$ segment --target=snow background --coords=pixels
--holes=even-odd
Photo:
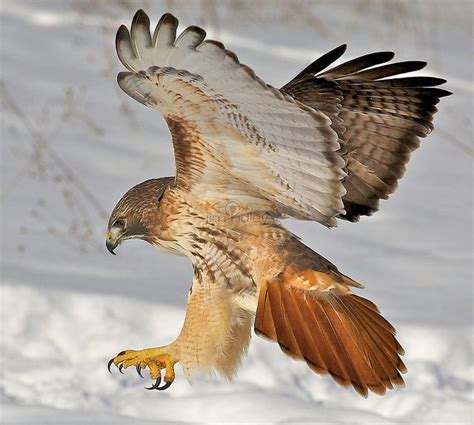
[[[210,423],[313,424],[472,423],[473,379],[472,199],[473,29],[472,1],[348,1],[152,1],[0,1],[1,176],[0,209],[1,239],[0,315],[1,319],[0,416],[1,424],[206,424]],[[330,231],[314,223],[287,221],[287,225],[313,248],[336,264],[339,269],[367,286],[360,294],[374,301],[396,328],[405,353],[407,388],[364,399],[311,372],[304,364],[289,360],[275,345],[254,337],[248,357],[233,384],[217,379],[201,379],[189,386],[180,370],[171,390],[163,393],[143,391],[144,382],[132,371],[111,376],[106,369],[107,360],[121,350],[168,344],[178,333],[183,319],[192,270],[186,259],[156,252],[143,242],[126,242],[113,258],[104,247],[104,233],[108,214],[125,190],[146,179],[175,173],[169,133],[161,116],[128,98],[118,87],[114,77],[121,67],[114,51],[115,30],[122,22],[128,25],[139,6],[146,10],[154,24],[165,10],[177,15],[182,25],[203,24],[211,38],[219,39],[270,84],[280,87],[317,56],[340,44],[349,43],[347,58],[377,50],[394,50],[398,60],[426,60],[429,64],[424,74],[448,78],[447,88],[456,94],[442,100],[434,132],[415,154],[398,190],[375,216]]]

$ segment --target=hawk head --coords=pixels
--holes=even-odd
[[[109,220],[106,238],[106,246],[109,251],[115,255],[114,250],[123,240],[130,239],[140,239],[151,242],[152,238],[152,231],[151,227],[159,217],[159,209],[160,201],[167,187],[174,182],[175,177],[164,177],[166,178],[152,179],[143,182],[130,189],[119,201],[112,212]]]

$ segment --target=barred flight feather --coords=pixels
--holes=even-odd
[[[396,190],[398,179],[404,175],[411,152],[420,145],[419,137],[425,137],[433,130],[432,117],[437,111],[436,105],[441,97],[448,96],[450,92],[433,87],[445,83],[443,79],[432,77],[401,77],[389,79],[383,79],[422,69],[427,63],[419,61],[408,61],[376,66],[389,61],[394,57],[393,52],[378,52],[362,56],[327,70],[346,50],[344,45],[333,50],[314,62],[281,89],[304,104],[325,112],[333,122],[332,128],[336,131],[342,146],[340,152],[346,161],[347,176],[344,181],[344,186],[347,192],[343,197],[345,212],[338,217],[351,221],[357,221],[361,215],[370,215],[379,209],[379,199],[385,199]]]

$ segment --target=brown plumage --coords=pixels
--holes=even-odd
[[[380,79],[419,70],[426,66],[425,62],[411,61],[375,66],[393,59],[393,52],[380,52],[366,55],[352,60],[330,69],[325,70],[345,52],[346,46],[342,45],[315,61],[281,89],[304,104],[325,112],[333,122],[332,128],[337,132],[341,145],[341,154],[346,160],[347,177],[343,180],[347,193],[343,198],[345,212],[338,217],[356,222],[361,215],[372,215],[379,208],[379,199],[385,199],[396,190],[398,180],[404,175],[411,154],[420,144],[419,137],[426,137],[433,128],[432,121],[439,99],[452,93],[445,90],[433,87],[447,82],[442,79],[430,77],[402,77],[386,80]]]
[[[346,51],[342,45],[313,62],[280,90],[266,84],[220,43],[206,39],[204,30],[190,26],[176,39],[177,18],[165,13],[151,36],[149,17],[139,10],[132,21],[131,31],[122,25],[117,33],[116,46],[119,58],[128,71],[118,74],[118,85],[138,102],[161,111],[169,127],[175,152],[176,176],[146,181],[130,189],[114,208],[108,225],[107,247],[112,253],[121,241],[133,238],[143,239],[160,249],[188,257],[195,268],[185,321],[179,337],[167,346],[121,353],[109,362],[121,368],[135,366],[138,372],[147,367],[155,383],[150,389],[167,389],[175,378],[174,365],[179,362],[189,380],[194,373],[215,371],[231,379],[249,345],[253,318],[256,333],[277,343],[290,357],[305,361],[314,372],[331,375],[341,386],[351,386],[364,397],[371,391],[378,394],[404,384],[401,374],[407,370],[400,358],[404,351],[396,339],[394,329],[373,303],[351,292],[362,287],[287,231],[278,220],[289,216],[335,227],[337,218],[353,221],[377,211],[380,199],[386,199],[395,189],[413,151],[433,128],[432,121],[439,98],[450,93],[435,87],[445,80],[429,77],[402,77],[398,75],[424,68],[425,62],[414,61],[385,64],[394,57],[390,51],[369,54],[327,69]]]

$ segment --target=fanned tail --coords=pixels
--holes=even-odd
[[[341,385],[345,387],[352,386],[362,397],[368,397],[368,390],[381,395],[388,389],[405,385],[400,373],[407,371],[400,357],[404,352],[395,337],[395,330],[379,313],[378,309],[372,302],[351,293],[339,294],[335,291],[308,290],[280,282],[267,282],[261,287],[255,323],[255,333],[278,343],[284,352],[295,359],[304,360],[312,370],[319,374],[329,374]]]

